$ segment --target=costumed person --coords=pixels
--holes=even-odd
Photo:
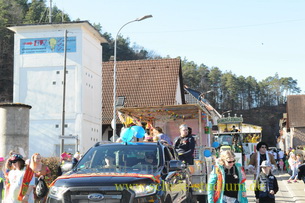
[[[177,138],[176,139],[174,143],[174,147],[178,154],[179,158],[179,160],[183,161],[187,164],[192,165],[194,164],[194,156],[195,144],[195,140],[193,136],[189,134],[188,126],[184,124],[179,127],[180,131],[180,136]]]
[[[278,191],[279,189],[277,180],[275,176],[271,173],[271,169],[272,167],[271,163],[267,161],[263,161],[261,165],[260,166],[262,171],[259,175],[256,184],[258,185],[255,187],[259,189],[255,191],[256,200],[257,199],[259,199],[259,203],[275,203],[275,195]]]
[[[258,176],[260,173],[260,166],[262,163],[262,162],[266,160],[272,164],[272,169],[276,169],[276,163],[274,159],[273,155],[267,152],[268,146],[265,142],[259,142],[256,147],[257,152],[253,154],[250,158],[250,161],[248,166],[248,170],[249,172],[254,174],[254,180],[256,181]],[[258,199],[255,200],[258,202]],[[257,189],[258,188],[254,189],[257,190]]]
[[[164,134],[162,128],[160,127],[155,127],[153,130],[154,137],[155,135],[158,139],[158,140],[162,141],[163,140],[167,142],[168,144],[172,145],[172,143],[168,135]]]
[[[44,164],[42,162],[42,158],[40,154],[38,153],[34,153],[31,158],[30,163],[30,168],[34,171],[35,177],[35,183],[39,182],[38,181],[38,179],[43,179],[46,183],[47,185],[51,184],[50,180],[51,182],[50,176],[51,172],[49,168]],[[35,202],[45,202],[46,198],[46,196],[42,198],[38,198],[34,192],[34,197]],[[35,191],[36,187],[35,185],[34,187],[34,191]]]
[[[236,162],[234,153],[229,150],[220,153],[220,155],[213,170],[210,175],[208,183],[208,203],[246,203],[248,202],[245,183],[246,179],[246,175],[240,163],[234,163]]]
[[[4,191],[5,187],[4,189],[5,183],[5,178],[3,170],[5,161],[4,157],[0,157],[0,201],[1,203],[4,198],[4,192],[5,190]]]
[[[10,203],[14,203],[25,202],[32,203],[34,202],[33,193],[33,188],[35,184],[34,172],[33,171],[29,166],[25,166],[25,162],[23,159],[22,155],[18,154],[13,154],[9,159],[12,165],[12,169],[9,171],[8,178],[8,182],[5,187],[6,188],[5,195],[5,200],[4,202]]]
[[[72,169],[71,155],[68,154],[70,153],[63,152],[61,155],[61,162],[59,166],[58,167],[57,176],[60,176],[66,172],[67,172]]]
[[[13,150],[12,149],[9,153],[9,155],[4,165],[3,171],[5,176],[6,177],[7,177],[9,172],[12,168],[12,165],[9,158],[13,155],[17,153]],[[6,179],[7,181],[7,178]]]
[[[255,174],[255,175],[260,173],[260,167],[261,163],[265,160],[269,161],[272,165],[273,168],[271,169],[276,169],[276,163],[274,159],[273,155],[267,152],[268,146],[265,142],[259,142],[256,147],[257,152],[255,153],[251,156],[249,164],[248,169],[250,172]],[[256,180],[256,177],[255,178]]]

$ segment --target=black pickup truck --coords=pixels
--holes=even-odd
[[[102,144],[98,143],[88,150],[88,151],[71,171],[57,178],[50,189],[47,198],[47,203],[98,203],[137,203],[158,202],[162,203],[181,202],[192,202],[190,177],[187,168],[182,162],[178,160],[177,155],[172,146],[158,142],[154,143],[135,143],[120,143]]]

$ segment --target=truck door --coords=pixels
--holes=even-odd
[[[165,179],[166,181],[166,186],[171,194],[172,197],[174,197],[173,202],[181,202],[181,200],[185,198],[186,194],[187,184],[185,172],[182,170],[178,170],[174,171],[169,171]],[[164,148],[165,162],[165,163],[169,163],[170,160],[179,160],[175,158],[174,158],[168,148]]]

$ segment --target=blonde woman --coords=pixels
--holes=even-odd
[[[34,171],[36,182],[38,179],[39,178],[45,180],[48,186],[49,184],[50,178],[50,174],[51,172],[49,168],[45,165],[42,162],[42,158],[40,154],[38,153],[34,153],[31,158],[30,163],[30,168]],[[34,196],[35,202],[45,202],[45,198],[41,199],[38,198],[34,192]],[[34,190],[35,192],[35,188],[34,186]]]
[[[247,203],[248,201],[246,195],[246,189],[245,184],[246,176],[240,164],[236,163],[235,156],[233,152],[229,150],[221,152],[221,153],[217,162],[213,170],[210,175],[208,186],[208,202],[223,203]]]

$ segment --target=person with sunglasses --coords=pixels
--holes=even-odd
[[[33,195],[33,188],[35,184],[34,172],[33,171],[30,167],[25,165],[25,162],[21,154],[13,154],[9,159],[9,161],[12,165],[12,169],[9,171],[8,176],[8,184],[6,184],[5,199],[4,203],[5,202],[14,203],[24,202],[28,202],[30,203],[34,202]]]
[[[259,142],[256,147],[257,151],[257,152],[252,155],[249,162],[248,169],[250,173],[254,173],[254,178],[256,181],[256,174],[259,174],[261,170],[260,171],[260,166],[262,163],[262,162],[266,160],[272,164],[272,168],[273,170],[276,169],[276,162],[272,154],[271,154],[267,152],[268,146],[265,142]]]
[[[261,171],[261,167],[260,167],[263,161],[266,161],[271,163],[272,165],[272,170],[275,170],[276,168],[276,162],[272,154],[271,154],[267,152],[268,146],[265,142],[259,142],[256,147],[257,151],[257,152],[252,155],[248,166],[248,170],[249,172],[254,174],[254,180],[257,181],[258,175],[259,175]],[[256,198],[256,202],[259,202],[259,200],[260,199]],[[258,190],[260,188],[255,188],[255,190]]]
[[[246,176],[241,164],[237,163],[236,164],[235,155],[231,150],[227,150],[221,152],[216,164],[211,173],[210,176],[207,189],[208,193],[208,202],[221,203],[247,203],[248,201],[246,193],[246,185],[245,187]]]

